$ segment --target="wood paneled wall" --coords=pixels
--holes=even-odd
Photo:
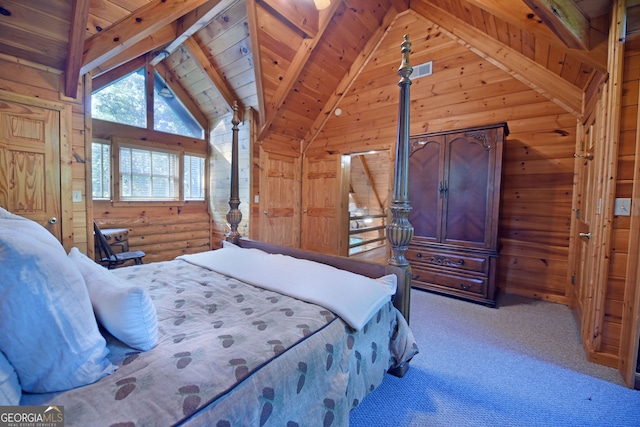
[[[332,115],[321,135],[311,146],[308,154],[327,152],[335,154],[385,148],[394,145],[397,129],[398,87],[394,84],[400,79],[395,75],[399,62],[399,44],[404,34],[409,34],[412,45],[411,64],[415,66],[433,60],[433,75],[413,80],[411,88],[411,134],[507,122],[511,133],[506,142],[500,228],[501,254],[498,277],[499,287],[504,291],[562,303],[568,303],[565,291],[570,275],[567,267],[568,257],[576,131],[576,118],[514,78],[428,25],[417,14],[409,13],[400,17],[388,33],[373,60],[368,64],[339,105],[343,114],[338,117]]]
[[[625,43],[625,57],[623,77],[621,119],[615,194],[615,198],[634,198],[634,174],[638,166],[637,144],[639,91],[640,83],[640,37],[636,36]],[[612,232],[610,258],[610,266],[607,279],[606,294],[604,310],[602,341],[600,351],[609,354],[618,355],[621,347],[621,337],[623,310],[623,303],[627,287],[636,288],[636,284],[627,282],[629,262],[633,265],[638,261],[629,258],[630,248],[638,243],[630,240],[632,216],[621,215],[614,217]]]
[[[70,150],[71,158],[61,158],[61,204],[62,208],[61,217],[63,228],[63,244],[67,250],[74,246],[78,247],[82,252],[87,252],[87,202],[85,187],[86,180],[85,157],[85,140],[87,135],[84,96],[84,86],[82,80],[78,86],[78,98],[68,98],[63,95],[62,89],[64,76],[58,71],[42,66],[21,61],[17,62],[11,58],[0,57],[0,90],[26,97],[24,102],[30,104],[29,97],[34,101],[32,105],[36,105],[39,100],[51,101],[61,113],[62,132],[67,132],[70,128],[70,135],[66,135],[66,140],[71,142]],[[72,203],[72,191],[80,191],[82,195],[82,202]]]

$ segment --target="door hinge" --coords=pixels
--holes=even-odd
[[[576,209],[575,211],[576,219],[580,219],[580,209]]]
[[[574,285],[576,284],[576,276],[574,275],[572,275],[571,280],[571,284]]]

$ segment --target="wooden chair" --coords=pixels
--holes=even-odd
[[[96,242],[97,254],[99,263],[111,269],[116,268],[127,261],[133,260],[136,265],[143,264],[142,258],[146,255],[143,251],[138,250],[132,251],[127,251],[119,253],[115,253],[109,244],[94,220],[94,235]]]

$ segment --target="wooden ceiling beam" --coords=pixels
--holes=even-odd
[[[176,36],[163,50],[167,51],[171,54],[177,49],[190,37],[210,23],[215,17],[226,10],[240,0],[210,0],[177,20],[176,25]],[[157,56],[151,60],[151,64],[155,66],[160,63],[163,57]]]
[[[400,14],[393,6],[386,14],[382,21],[381,25],[371,36],[358,56],[354,61],[346,75],[342,79],[324,106],[321,112],[316,119],[301,142],[301,151],[304,153],[309,149],[326,123],[329,119],[331,114],[339,103],[346,95],[348,91],[362,71],[371,59],[380,45],[386,37],[389,31]]]
[[[142,55],[134,59],[124,63],[117,67],[92,79],[92,91],[94,92],[103,88],[113,82],[145,66],[147,62],[146,55]]]
[[[262,125],[259,135],[258,140],[261,140],[265,135],[266,131],[274,120],[299,77],[313,51],[318,44],[330,22],[335,12],[342,3],[339,1],[334,1],[329,8],[320,11],[320,24],[316,37],[311,39],[304,39],[301,46],[297,51],[288,68],[281,82],[275,92],[271,101],[265,105],[266,109],[265,114],[265,121]]]
[[[81,74],[88,72],[167,25],[205,3],[208,0],[154,0],[115,24],[101,32],[96,34],[85,41],[84,48]]]
[[[447,12],[428,2],[423,2],[412,6],[413,10],[424,20],[434,25],[447,35],[479,56],[547,98],[578,118],[582,117],[582,110],[583,94],[581,89],[573,85],[534,61]]]
[[[90,5],[90,0],[74,0],[72,7],[72,15],[69,36],[69,40],[67,57],[65,69],[65,81],[64,92],[65,96],[72,98],[76,98],[78,94],[78,86],[81,74],[82,56]]]
[[[514,0],[464,0],[470,4],[476,6],[502,20],[542,39],[558,47],[567,48],[566,44],[542,21],[542,18],[538,18],[524,1],[520,2],[514,2]],[[587,51],[578,49],[567,52],[572,56],[590,65],[597,70],[603,73],[607,73],[607,51],[606,36],[602,35],[602,43],[594,43],[593,37],[591,37],[590,50]]]
[[[192,36],[184,41],[184,46],[188,49],[195,60],[197,65],[218,91],[229,107],[233,111],[233,102],[237,100],[239,113],[242,117],[244,113],[245,108],[237,94],[234,91],[227,83],[225,79],[219,74],[204,51]]]
[[[134,45],[108,60],[103,63],[92,71],[93,79],[133,59],[166,45],[176,38],[176,22],[173,22],[154,33],[146,37]]]
[[[208,119],[202,112],[193,99],[185,90],[170,68],[166,65],[166,59],[154,67],[157,72],[162,76],[166,76],[166,83],[174,94],[204,129],[208,129]]]
[[[585,50],[589,50],[589,44],[590,22],[573,0],[523,0],[531,9],[563,42],[569,48]]]
[[[264,91],[262,79],[261,59],[259,37],[259,27],[257,21],[256,0],[246,0],[247,18],[249,30],[254,73],[257,95],[257,122],[256,130],[265,120],[265,108]]]
[[[314,7],[311,1],[305,2],[296,2],[289,0],[261,0],[261,2],[277,15],[293,26],[308,38],[314,38],[318,36],[319,28],[319,12],[321,15],[323,11],[319,11]],[[335,0],[330,8],[335,10],[336,4],[340,5],[341,1]]]
[[[525,31],[531,33],[554,46],[561,48],[568,47],[550,30],[552,29],[534,14],[530,7],[523,2],[519,3],[512,0],[465,0],[466,2],[478,7],[483,10],[508,23],[512,24]],[[589,51],[577,49],[567,52],[572,56],[579,60],[588,64],[597,70],[603,73],[607,73],[607,49],[606,36],[602,35],[602,43],[594,43],[594,38],[590,37],[591,42]]]

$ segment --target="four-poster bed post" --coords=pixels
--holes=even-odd
[[[230,227],[230,231],[226,235],[225,240],[236,244],[240,236],[238,230],[238,226],[242,218],[242,214],[238,207],[240,206],[239,191],[238,138],[238,126],[240,122],[238,114],[238,105],[236,100],[233,104],[232,133],[232,145],[231,168],[231,184],[229,204],[230,208],[225,216]]]
[[[387,236],[391,249],[391,255],[388,264],[401,270],[404,280],[399,282],[394,304],[407,320],[409,320],[411,280],[411,267],[405,257],[405,253],[412,238],[414,230],[407,218],[411,208],[408,198],[409,135],[409,119],[411,74],[413,70],[410,64],[409,57],[411,50],[411,44],[406,34],[401,45],[402,61],[397,73],[401,78],[398,84],[400,88],[394,181],[393,197],[390,208],[392,218],[386,229]],[[243,215],[238,208],[240,202],[238,192],[238,105],[234,102],[234,110],[232,135],[231,187],[229,203],[230,207],[226,215],[230,230],[224,239],[236,244],[241,236],[237,229]]]
[[[390,207],[392,218],[386,229],[387,235],[391,248],[391,257],[388,262],[392,265],[402,268],[404,272],[405,280],[403,289],[398,289],[398,292],[402,292],[402,305],[399,310],[409,322],[410,301],[409,294],[411,287],[411,267],[405,257],[405,253],[412,238],[414,230],[407,218],[411,208],[408,198],[409,137],[410,99],[410,87],[411,83],[410,76],[413,70],[409,61],[411,44],[406,34],[401,45],[402,61],[397,73],[401,78],[399,82],[400,90],[398,116],[398,126],[396,146],[396,156],[395,160],[393,197]]]

